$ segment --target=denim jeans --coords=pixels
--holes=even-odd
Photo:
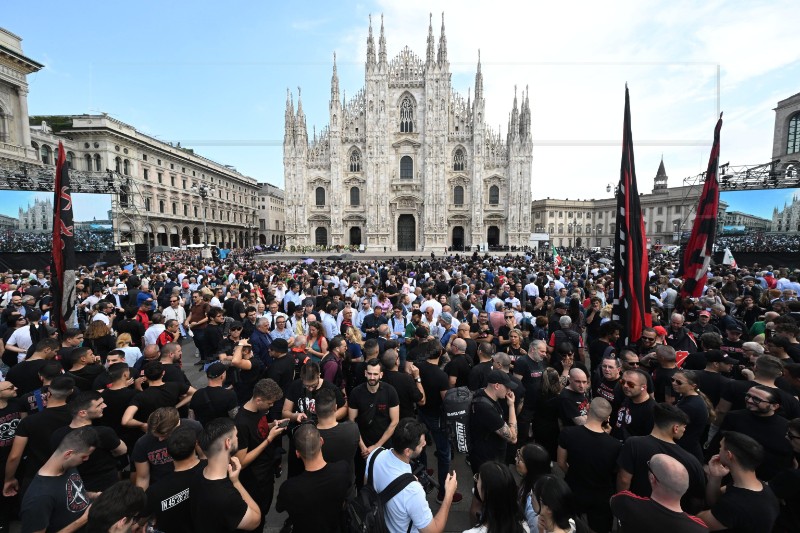
[[[431,416],[419,411],[418,416],[421,422],[425,424],[432,436],[436,448],[437,466],[437,473],[440,489],[443,493],[446,477],[450,468],[450,445],[447,428],[440,416]],[[423,453],[421,457],[427,468],[427,453]]]

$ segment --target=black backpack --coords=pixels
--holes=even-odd
[[[388,533],[385,520],[385,507],[390,500],[416,479],[412,473],[405,473],[394,480],[380,492],[376,491],[373,484],[373,470],[376,457],[386,449],[378,448],[373,454],[369,461],[368,478],[355,497],[346,501],[343,518],[344,522],[343,532],[348,533]],[[411,524],[409,524],[408,532],[411,530]]]

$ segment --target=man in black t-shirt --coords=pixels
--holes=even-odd
[[[644,531],[652,533],[700,533],[708,531],[706,524],[700,519],[681,511],[681,498],[689,486],[689,476],[683,465],[672,457],[664,454],[655,454],[648,463],[650,471],[649,476],[652,492],[649,498],[636,495],[628,491],[622,491],[611,498],[611,510],[619,522],[619,533],[638,533]],[[599,532],[607,530],[595,529]]]
[[[23,417],[25,412],[24,405],[16,398],[17,390],[13,383],[9,381],[0,382],[0,468],[5,472],[6,461],[12,446],[16,429]],[[0,496],[0,531],[8,531],[9,523],[15,502],[14,500]]]
[[[160,407],[172,407],[179,408],[191,402],[190,387],[185,384],[173,382],[167,383],[163,382],[164,372],[162,363],[156,361],[146,364],[144,372],[148,385],[146,389],[131,400],[131,404],[125,411],[122,418],[122,425],[147,431],[147,421],[150,414]]]
[[[174,470],[172,474],[151,485],[147,490],[148,515],[155,517],[157,529],[165,533],[193,533],[190,504],[192,483],[206,465],[206,461],[200,461],[197,457],[195,451],[197,440],[197,433],[189,427],[177,427],[167,439],[167,452],[172,457]]]
[[[507,443],[515,444],[517,440],[517,421],[514,406],[515,395],[520,386],[505,372],[498,370],[493,370],[489,373],[487,387],[475,392],[470,408],[469,418],[470,432],[469,455],[470,465],[474,474],[478,473],[483,463],[490,461],[505,461]],[[473,494],[472,503],[470,509],[470,517],[480,510],[480,502],[475,496],[477,489]],[[507,401],[509,417],[508,421],[503,419],[503,410],[499,403],[503,400]]]
[[[362,459],[367,457],[374,449],[385,445],[390,446],[389,442],[393,431],[400,419],[399,413],[400,409],[397,391],[390,384],[381,382],[382,373],[380,363],[376,358],[366,362],[365,375],[367,382],[353,389],[348,400],[349,406],[349,418],[357,423],[362,437],[359,444]]]
[[[189,407],[194,412],[194,418],[203,425],[216,418],[228,416],[233,419],[238,409],[238,404],[235,392],[228,388],[222,387],[226,377],[227,366],[218,361],[208,366],[206,373],[208,385],[197,390],[192,396]]]
[[[534,415],[534,407],[537,403],[541,395],[542,377],[546,367],[545,359],[547,355],[546,342],[538,338],[531,341],[527,357],[517,357],[514,368],[514,375],[519,378],[524,388],[523,408],[519,418],[520,428],[518,446],[520,447],[527,443],[530,425]]]
[[[757,533],[771,531],[779,513],[779,503],[772,490],[757,477],[756,470],[764,457],[764,448],[757,442],[748,436],[732,431],[726,431],[723,436],[719,455],[715,455],[708,463],[709,478],[708,503],[711,507],[697,515],[714,531],[725,529],[745,533]],[[733,482],[722,489],[722,480],[730,474]]]
[[[70,526],[70,531],[81,531],[88,521],[88,509],[92,500],[100,494],[88,492],[76,467],[87,460],[93,452],[97,438],[94,428],[84,427],[75,430],[65,437],[58,447],[38,470],[23,498],[20,514],[23,532],[44,531],[61,531]]]
[[[450,344],[450,352],[451,360],[445,365],[444,370],[449,377],[450,388],[468,386],[469,382],[470,363],[466,356],[466,343],[464,339],[458,338],[454,338]]]
[[[395,388],[398,396],[399,406],[399,418],[415,417],[416,413],[415,407],[420,404],[424,404],[426,400],[418,368],[413,363],[409,363],[407,368],[409,373],[399,371],[400,358],[397,349],[387,349],[380,358],[384,370],[381,380]]]
[[[688,512],[695,513],[701,509],[705,495],[705,477],[702,465],[696,457],[679,446],[676,442],[684,433],[689,421],[688,415],[676,407],[662,402],[654,407],[654,426],[650,435],[631,437],[625,441],[618,459],[617,491],[629,490],[638,496],[647,497],[651,494],[647,462],[656,454],[663,453],[678,460],[689,472],[689,489],[682,499],[682,508]]]
[[[607,502],[615,490],[615,475],[617,459],[621,448],[621,443],[606,433],[609,418],[612,412],[612,405],[603,398],[594,398],[590,404],[586,423],[582,426],[565,427],[559,434],[557,457],[559,465],[566,475],[565,480],[572,490],[580,507],[580,511],[586,513],[589,525],[595,532],[609,532],[611,527],[611,516]]]
[[[642,436],[650,434],[653,428],[653,410],[656,404],[647,391],[646,373],[637,369],[624,372],[619,384],[619,390],[622,395],[622,400],[616,409],[616,413],[612,422],[612,435],[619,440],[623,441],[632,436]]]
[[[354,462],[358,449],[360,437],[360,433],[357,425],[348,419],[338,423],[335,418],[336,404],[336,394],[329,389],[323,389],[318,392],[316,400],[316,412],[318,417],[316,426],[324,441],[322,447],[323,458],[329,463],[334,463],[338,461],[344,461],[348,464],[351,483],[355,482],[355,469]]]
[[[576,367],[569,370],[569,384],[561,392],[558,399],[559,409],[559,418],[563,426],[581,425],[585,422],[588,411],[589,403],[589,399],[587,395],[587,391],[589,387],[588,377],[582,369]]]
[[[622,393],[619,387],[622,369],[620,361],[614,353],[612,353],[602,358],[599,364],[599,371],[592,371],[592,396],[604,398],[613,406],[619,403],[617,395]]]
[[[320,375],[319,365],[314,362],[309,362],[302,367],[300,373],[300,379],[294,380],[285,391],[285,396],[281,418],[288,418],[292,423],[297,424],[307,419],[316,421],[316,396],[319,391],[324,388],[331,390],[335,393],[337,405],[335,419],[341,420],[347,417],[347,408],[345,398],[341,391],[333,384],[324,380]],[[302,462],[297,458],[293,448],[293,442],[289,440],[289,451],[287,455],[288,477],[302,473]]]
[[[241,483],[256,503],[261,513],[261,521],[260,528],[263,529],[264,521],[273,499],[276,468],[276,460],[279,460],[280,436],[286,428],[279,427],[279,421],[271,421],[268,414],[274,403],[282,397],[284,393],[272,379],[262,379],[255,384],[252,396],[237,413],[235,419],[239,442],[238,450],[236,455],[242,466]]]
[[[162,407],[153,412],[148,419],[148,431],[136,441],[131,454],[132,469],[136,471],[135,484],[146,490],[150,484],[169,476],[173,471],[172,459],[167,450],[167,445],[166,441],[173,431],[180,426],[192,428],[198,436],[203,427],[196,421],[187,419],[181,419],[177,410],[172,407]]]
[[[87,490],[94,492],[102,492],[119,480],[116,458],[127,453],[127,447],[110,427],[103,426],[96,426],[95,430],[97,437],[95,449],[87,461],[81,464],[77,468],[85,484]],[[101,395],[96,391],[86,391],[76,395],[68,404],[73,419],[70,424],[54,431],[51,437],[51,448],[56,450],[66,435],[81,427],[92,426],[93,422],[102,416],[105,404]]]
[[[276,503],[276,511],[280,512],[287,511],[296,531],[313,531],[321,533],[338,533],[342,509],[346,495],[350,492],[352,482],[348,464],[344,461],[326,463],[321,450],[322,439],[316,427],[310,424],[304,424],[297,428],[293,436],[295,446],[304,464],[305,471],[299,475],[289,479],[281,485]],[[313,512],[309,512],[308,502],[314,502]]]
[[[49,387],[49,397],[47,407],[42,411],[22,419],[16,429],[13,443],[6,462],[3,495],[10,496],[25,491],[39,469],[51,455],[50,437],[55,430],[69,424],[72,418],[66,403],[74,389],[74,380],[66,376],[59,376],[54,378]],[[16,472],[24,456],[23,471]]]
[[[257,529],[263,520],[258,506],[239,480],[242,467],[239,457],[234,456],[238,446],[237,429],[233,421],[227,418],[220,418],[212,421],[202,432],[199,443],[209,461],[190,486],[190,503],[193,531],[200,533],[219,533],[240,530],[252,531]]]

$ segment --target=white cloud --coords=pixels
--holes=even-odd
[[[477,53],[481,49],[488,123],[505,133],[515,89],[530,88],[534,142],[533,183],[534,197],[604,197],[607,183],[618,180],[624,87],[627,81],[631,91],[633,129],[640,191],[649,191],[662,154],[672,186],[705,169],[717,114],[717,64],[721,73],[720,101],[726,117],[722,135],[722,159],[736,165],[763,163],[771,157],[773,112],[774,103],[798,91],[797,82],[774,74],[786,69],[800,70],[796,52],[800,47],[800,35],[791,21],[800,16],[800,4],[788,0],[769,2],[731,2],[719,0],[707,4],[685,1],[550,4],[468,0],[457,3],[425,0],[378,1],[376,6],[358,6],[336,43],[343,89],[352,95],[363,83],[363,64],[366,52],[367,12],[371,9],[376,47],[383,12],[389,58],[407,45],[424,58],[429,12],[433,12],[434,35],[438,44],[443,10],[454,89],[464,94],[473,85]],[[342,76],[342,62],[350,64],[349,75]]]

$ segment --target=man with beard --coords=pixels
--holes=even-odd
[[[592,370],[597,368],[604,357],[615,352],[615,344],[619,338],[622,330],[622,326],[619,322],[613,321],[609,321],[599,327],[599,338],[593,341],[589,345],[589,356]]]
[[[284,431],[286,427],[279,427],[280,421],[270,421],[268,415],[270,408],[284,395],[279,386],[272,379],[262,379],[256,383],[251,397],[236,414],[235,423],[239,440],[239,449],[233,451],[241,466],[241,484],[251,496],[260,510],[261,520],[258,530],[263,529],[264,521],[272,502],[274,491],[276,452],[279,447],[279,437]]]
[[[456,473],[447,473],[446,481],[442,488],[443,496],[439,510],[434,517],[427,502],[425,491],[419,483],[409,478],[409,483],[394,497],[387,504],[385,508],[386,524],[390,531],[406,531],[413,525],[419,531],[440,532],[444,530],[457,486]],[[410,462],[418,457],[426,445],[425,425],[411,418],[405,418],[398,424],[393,441],[393,448],[389,450],[376,449],[366,460],[370,466],[368,477],[372,479],[373,487],[379,492],[384,490],[393,481],[403,475],[411,473]]]
[[[593,379],[592,396],[605,398],[612,406],[617,404],[617,395],[620,391],[618,386],[621,375],[621,363],[614,353],[604,357],[600,363],[600,371],[592,374]]]
[[[640,370],[630,370],[623,373],[618,389],[623,396],[621,405],[617,409],[616,416],[612,422],[612,435],[620,440],[625,440],[632,436],[649,435],[653,428],[653,410],[656,404],[647,391],[647,382],[645,373]]]
[[[391,439],[393,432],[399,421],[399,400],[397,392],[394,387],[381,381],[382,375],[380,363],[376,358],[366,362],[365,375],[367,381],[353,389],[349,398],[349,418],[358,424],[361,435],[359,446],[361,452],[362,462],[356,464],[357,474],[364,466],[363,459],[372,453],[374,449],[381,447]]]
[[[547,354],[546,343],[542,340],[536,339],[531,342],[527,357],[518,358],[514,367],[514,376],[520,380],[524,388],[524,394],[523,407],[519,417],[519,434],[518,442],[519,448],[527,443],[530,426],[534,413],[534,408],[541,393],[542,378],[546,365],[544,360]]]

